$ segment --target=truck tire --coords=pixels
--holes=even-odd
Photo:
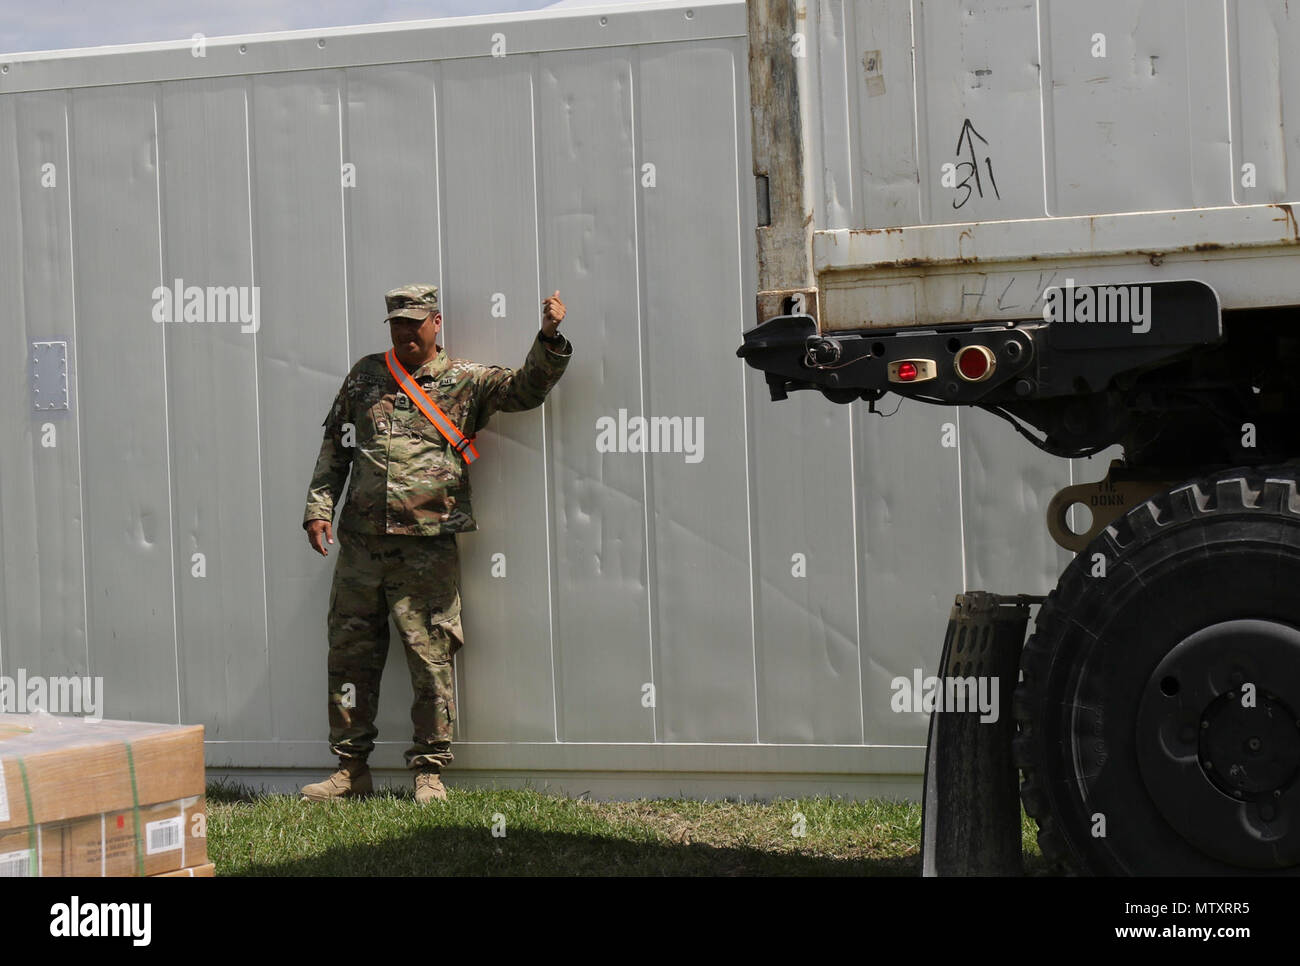
[[[1300,869],[1300,499],[1296,466],[1231,470],[1184,483],[1130,510],[1104,531],[1071,563],[1038,614],[1035,632],[1023,650],[1014,707],[1019,733],[1014,745],[1024,807],[1038,822],[1043,855],[1074,873],[1100,875],[1296,874]]]

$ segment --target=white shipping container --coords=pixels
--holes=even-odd
[[[200,52],[189,42],[3,58],[0,72],[0,278],[0,354],[10,366],[0,420],[0,672],[103,677],[106,716],[205,724],[209,766],[288,791],[328,768],[325,623],[332,565],[308,549],[300,521],[326,410],[353,361],[388,344],[381,293],[412,280],[440,284],[449,352],[487,363],[518,365],[535,333],[541,296],[562,290],[576,359],[542,409],[498,416],[481,436],[473,477],[480,531],[460,537],[466,646],[455,661],[458,710],[453,781],[545,784],[574,792],[737,794],[791,789],[911,794],[920,770],[925,720],[888,712],[888,668],[859,661],[852,537],[830,519],[817,525],[833,543],[758,551],[769,513],[751,462],[753,437],[777,438],[735,350],[754,286],[744,4],[707,2],[624,6],[206,40]],[[179,286],[258,292],[257,324],[154,321],[155,290]],[[597,447],[599,420],[671,416],[703,423],[702,450],[653,453]],[[385,676],[375,765],[396,768],[408,743],[410,691],[400,646],[392,646]],[[807,578],[790,576],[793,552],[811,555]],[[927,651],[943,633],[925,606]]]

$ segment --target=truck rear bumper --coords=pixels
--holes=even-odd
[[[937,403],[975,405],[1093,393],[1105,390],[1116,376],[1161,365],[1193,350],[1222,341],[1221,307],[1214,289],[1198,281],[1180,280],[1142,285],[1053,285],[1036,318],[928,327],[859,327],[852,331],[820,331],[810,315],[786,315],[771,319],[746,332],[737,355],[765,373],[773,399],[781,399],[794,389],[817,389],[836,402],[878,398],[886,391]],[[983,370],[964,371],[960,360],[970,350],[983,355]]]

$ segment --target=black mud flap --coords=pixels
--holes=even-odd
[[[959,703],[931,712],[924,784],[921,854],[923,876],[1019,875],[1022,871],[1020,807],[1017,774],[1011,751],[1016,728],[1011,706],[1031,604],[1041,602],[1041,597],[997,595],[983,592],[970,592],[956,596],[945,637],[939,672],[939,695],[954,697],[959,689],[945,687],[943,682],[975,678],[976,693],[992,699],[996,680],[996,701],[988,701],[988,711],[961,710]]]

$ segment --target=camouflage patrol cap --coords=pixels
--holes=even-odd
[[[426,284],[409,284],[387,292],[385,296],[387,313],[384,322],[400,317],[422,321],[432,313],[438,311],[438,286]]]

